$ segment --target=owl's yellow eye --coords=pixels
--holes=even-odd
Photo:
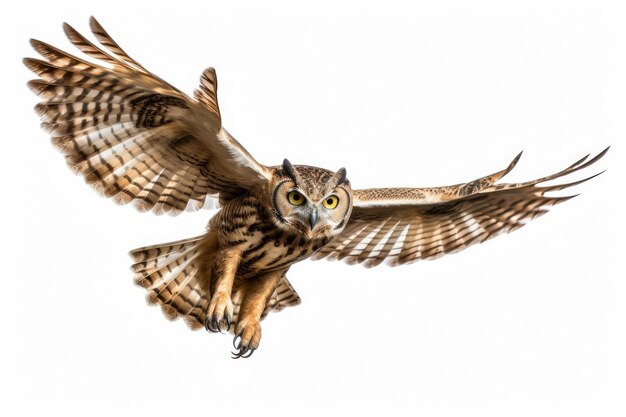
[[[338,204],[339,200],[337,196],[332,195],[332,196],[327,197],[323,202],[323,206],[328,209],[334,209]]]
[[[305,200],[304,196],[300,193],[296,191],[290,191],[288,195],[288,199],[290,203],[297,206],[302,205],[305,201]]]

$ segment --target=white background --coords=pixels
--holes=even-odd
[[[355,4],[274,2],[171,2],[144,4],[129,1],[17,3],[2,15],[2,188],[2,318],[0,414],[7,416],[54,415],[76,416],[125,415],[354,415],[358,414],[521,416],[589,415],[622,416],[626,414],[626,319],[624,269],[624,139],[626,135],[626,14],[621,1],[530,1],[526,2],[480,1]],[[611,152],[589,174],[608,167],[608,172],[575,190],[583,194],[519,231],[443,259],[391,269],[385,266],[372,269],[327,262],[304,262],[291,268],[289,277],[304,301],[301,306],[268,316],[260,348],[250,360],[230,360],[231,337],[189,331],[182,322],[167,322],[157,308],[144,305],[144,290],[133,286],[127,250],[199,234],[213,212],[203,211],[174,218],[142,214],[99,197],[66,169],[61,155],[52,148],[32,108],[37,100],[24,85],[32,76],[19,61],[34,54],[27,42],[33,36],[72,51],[60,28],[64,20],[85,33],[92,13],[123,47],[148,68],[186,92],[192,92],[204,67],[216,66],[220,85],[219,98],[225,126],[264,164],[277,164],[286,156],[292,161],[335,169],[345,165],[354,187],[442,185],[467,181],[503,168],[520,149],[526,151],[510,180],[526,180],[559,170],[583,155],[613,145]]]

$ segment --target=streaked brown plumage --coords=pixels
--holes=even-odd
[[[572,196],[552,196],[545,193],[562,190],[592,178],[556,185],[541,185],[590,166],[605,154],[608,148],[593,158],[583,158],[565,170],[537,180],[514,184],[498,183],[518,162],[520,154],[506,169],[471,182],[440,188],[397,188],[352,190],[343,168],[335,172],[308,166],[293,166],[286,159],[281,166],[262,166],[223,128],[217,98],[217,76],[212,68],[203,71],[199,87],[190,98],[131,59],[92,17],[90,26],[101,47],[94,44],[65,23],[64,29],[71,42],[94,62],[73,56],[43,42],[32,40],[32,45],[45,60],[26,58],[24,64],[41,78],[28,82],[29,87],[43,100],[35,106],[54,143],[65,155],[67,164],[99,192],[121,204],[133,203],[138,210],[173,214],[219,204],[223,208],[210,220],[206,233],[198,237],[132,250],[134,281],[146,289],[148,302],[160,305],[168,319],[182,317],[191,328],[235,332],[235,357],[249,357],[258,347],[261,336],[260,322],[268,313],[299,304],[301,300],[285,276],[291,264],[306,259],[339,259],[372,267],[386,260],[391,265],[407,264],[422,259],[433,259],[516,229]]]

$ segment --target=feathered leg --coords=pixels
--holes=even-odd
[[[205,327],[208,331],[217,332],[229,331],[232,323],[234,308],[231,296],[234,281],[241,253],[240,250],[235,247],[221,250],[217,255],[212,266],[211,279],[211,296],[209,305],[206,316]]]
[[[269,272],[254,278],[248,280],[241,284],[242,300],[235,329],[235,335],[233,344],[237,352],[233,352],[233,358],[250,357],[254,351],[258,348],[261,337],[261,331],[260,320],[272,295],[288,268],[284,268],[279,270]]]

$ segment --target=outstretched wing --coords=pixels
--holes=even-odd
[[[342,259],[350,263],[361,263],[368,267],[376,266],[386,259],[392,266],[411,263],[421,259],[434,259],[449,253],[457,252],[471,245],[520,228],[530,220],[546,213],[550,207],[573,197],[546,196],[548,192],[562,190],[589,180],[597,175],[578,181],[555,185],[539,186],[539,184],[559,178],[588,167],[606,154],[608,148],[591,159],[583,158],[564,170],[552,175],[524,183],[500,184],[496,182],[514,168],[521,154],[504,170],[468,183],[438,188],[402,188],[355,190],[353,211],[347,226],[341,234],[313,255],[313,259]]]
[[[24,64],[41,78],[28,82],[29,87],[44,100],[35,107],[42,120],[42,126],[51,132],[53,142],[65,155],[68,164],[98,191],[122,204],[133,202],[139,210],[175,214],[187,209],[199,209],[218,197],[223,202],[268,180],[270,171],[258,162],[233,138],[222,128],[217,96],[217,82],[215,72],[211,67],[203,72],[199,88],[191,98],[147,70],[127,55],[92,16],[90,23],[91,30],[101,45],[94,44],[65,23],[65,34],[77,48],[98,63],[94,63],[71,55],[41,41],[31,39],[32,47],[46,59],[25,58]]]

